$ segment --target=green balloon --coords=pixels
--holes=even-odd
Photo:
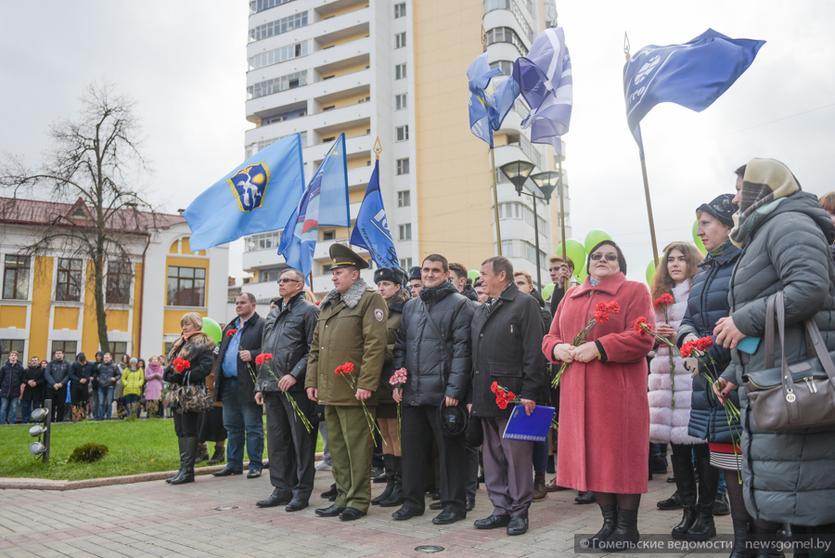
[[[646,270],[646,279],[648,286],[652,286],[654,278],[656,271],[656,266],[654,260],[651,260],[648,264]]]
[[[585,282],[585,281],[588,276],[587,270],[584,266],[579,269],[580,270],[575,269],[575,273],[574,275],[575,277],[581,284]]]
[[[591,251],[596,245],[605,240],[612,240],[612,238],[609,234],[604,231],[600,230],[592,230],[585,236],[585,249],[586,253],[590,253]]]
[[[474,283],[478,280],[480,276],[480,272],[477,270],[472,269],[468,271],[467,275],[470,280]]]
[[[701,253],[702,255],[706,255],[707,251],[701,239],[698,234],[698,230],[699,226],[698,221],[694,221],[692,228],[692,236],[695,244],[697,248]]]
[[[552,282],[545,285],[542,289],[541,293],[543,300],[548,301],[551,297],[555,288],[555,284]]]
[[[585,267],[586,259],[586,250],[582,243],[573,239],[568,239],[566,243],[566,254],[568,258],[574,265],[574,273],[579,279],[579,271]],[[558,257],[562,257],[563,251],[562,243],[559,243],[556,248],[555,255]]]
[[[214,320],[205,316],[202,320],[202,332],[204,333],[216,344],[220,343],[222,336],[222,332],[221,328],[218,323]]]

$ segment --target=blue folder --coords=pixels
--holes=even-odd
[[[556,411],[554,407],[541,405],[537,405],[530,416],[527,415],[522,405],[517,404],[512,411],[503,433],[503,438],[508,439],[538,442],[543,442],[547,440],[548,431],[551,427],[554,416]]]

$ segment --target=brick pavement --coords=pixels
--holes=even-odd
[[[435,512],[404,522],[390,520],[391,509],[372,508],[368,517],[349,523],[314,516],[313,509],[326,504],[317,497],[331,483],[330,473],[317,473],[315,496],[309,509],[288,515],[282,508],[258,509],[253,503],[272,491],[266,473],[260,479],[199,477],[196,483],[172,487],[161,481],[100,487],[61,492],[30,490],[0,490],[0,557],[98,556],[104,558],[128,556],[132,558],[163,556],[205,557],[312,556],[322,558],[423,556],[413,549],[419,545],[442,545],[446,550],[436,555],[463,558],[493,556],[542,558],[573,555],[573,533],[594,533],[601,524],[597,505],[576,506],[571,490],[554,493],[531,507],[529,532],[525,536],[509,538],[501,531],[476,531],[471,521],[489,514],[491,507],[482,486],[475,509],[465,521],[441,528],[430,524]],[[679,512],[657,512],[655,502],[670,495],[674,488],[657,475],[642,503],[638,529],[645,534],[666,534],[679,519]],[[718,531],[730,533],[730,520],[717,517]],[[376,494],[384,485],[373,485]]]

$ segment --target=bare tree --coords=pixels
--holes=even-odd
[[[156,227],[152,207],[129,185],[131,170],[145,170],[145,162],[140,152],[132,101],[113,95],[109,87],[90,85],[83,98],[83,109],[77,121],[61,121],[51,127],[54,149],[52,154],[39,170],[31,172],[17,161],[7,161],[0,172],[0,185],[14,192],[15,198],[20,191],[31,190],[38,196],[75,204],[69,212],[58,211],[50,215],[38,235],[38,241],[23,251],[29,255],[46,254],[55,251],[92,262],[98,337],[102,351],[109,351],[105,301],[105,263],[122,266],[131,260],[131,246],[144,239],[146,246],[151,230]]]

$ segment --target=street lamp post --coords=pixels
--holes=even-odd
[[[536,264],[537,287],[541,293],[542,286],[539,237],[537,204],[537,199],[549,203],[550,197],[556,186],[560,174],[553,171],[547,171],[531,175],[534,165],[528,161],[520,160],[501,165],[500,170],[514,186],[519,196],[523,194],[530,196],[533,200]],[[542,193],[544,197],[540,197],[533,193],[524,191],[524,183],[530,178]]]

